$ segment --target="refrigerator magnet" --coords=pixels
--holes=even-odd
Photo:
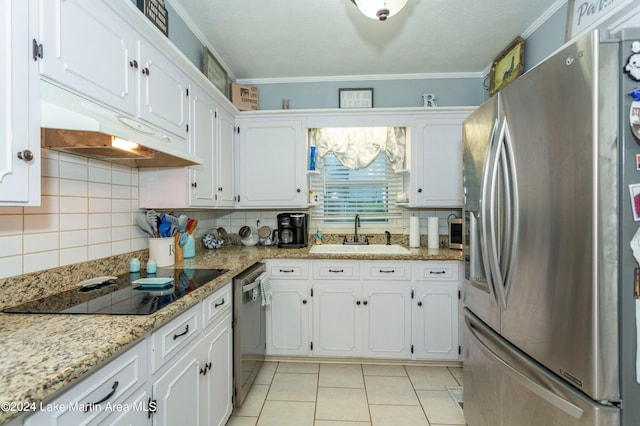
[[[640,221],[640,184],[630,184],[629,186],[631,201],[632,210],[634,221]]]
[[[628,59],[627,63],[624,68],[624,72],[625,70],[633,80],[640,81],[640,41],[634,41],[631,46],[631,50],[633,53]]]

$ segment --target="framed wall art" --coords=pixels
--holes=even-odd
[[[524,39],[521,37],[517,37],[498,55],[492,64],[490,72],[490,79],[489,92],[490,96],[498,92],[505,87],[523,73],[524,67]]]
[[[341,89],[339,91],[339,108],[373,108],[373,88],[354,88],[356,89],[348,88]]]
[[[204,46],[203,57],[203,73],[224,96],[228,98],[230,97],[229,88],[229,83],[228,74],[216,59],[208,48]]]

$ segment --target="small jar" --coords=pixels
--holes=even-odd
[[[146,268],[148,274],[155,274],[157,270],[157,262],[153,259],[149,259],[147,263]]]
[[[140,272],[140,263],[139,259],[135,258],[132,258],[130,262],[130,272],[132,273],[136,273]]]

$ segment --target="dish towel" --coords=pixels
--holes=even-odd
[[[272,292],[270,280],[267,272],[263,272],[257,279],[260,293],[261,297],[261,305],[266,306],[271,304]]]

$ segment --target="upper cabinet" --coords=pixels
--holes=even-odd
[[[0,149],[4,154],[0,158],[0,206],[17,206],[40,205],[40,173],[41,167],[39,126],[40,122],[39,95],[40,97],[37,64],[33,59],[31,41],[35,38],[34,34],[37,29],[36,0],[11,0],[0,3],[0,17],[3,27],[0,31],[0,43],[3,47],[4,60],[0,64],[0,98],[4,100],[0,104]]]
[[[462,184],[462,122],[471,110],[462,110],[456,111],[449,111],[443,112],[437,111],[426,113],[416,118],[412,138],[410,170],[411,176],[408,194],[411,207],[461,207],[463,203]]]
[[[40,64],[40,71],[43,76],[81,94],[89,96],[125,113],[136,115],[136,82],[142,69],[138,57],[138,36],[129,23],[116,14],[103,2],[90,2],[79,0],[49,0],[40,2],[41,35],[38,41],[42,46],[43,55]]]
[[[195,85],[191,87],[190,100],[190,129],[189,134],[190,152],[203,160],[203,164],[186,168],[140,169],[139,206],[143,208],[230,207],[234,206],[233,175],[234,120],[232,114],[224,109],[203,89]]]
[[[305,176],[306,160],[306,139],[303,132],[303,119],[290,117],[255,118],[243,117],[237,120],[239,134],[236,153],[237,181],[237,206],[244,208],[300,208],[307,206],[307,188]]]
[[[170,134],[186,140],[188,120],[188,103],[187,98],[189,79],[172,60],[135,31],[130,23],[119,16],[103,2],[89,2],[78,0],[53,0],[41,2],[41,36],[38,41],[42,47],[41,75],[54,82],[83,96],[93,99],[130,116],[137,117],[166,131],[170,140]]]

